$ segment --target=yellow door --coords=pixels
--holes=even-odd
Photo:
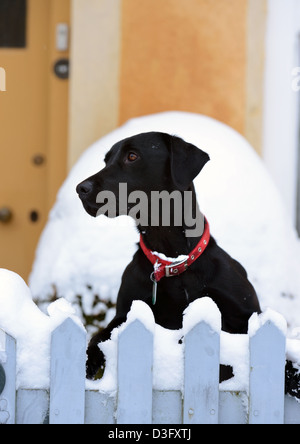
[[[0,268],[7,268],[20,274],[24,279],[28,278],[33,262],[35,249],[56,192],[66,173],[68,80],[65,78],[68,55],[67,35],[69,20],[69,0],[0,0],[0,169]],[[54,71],[54,64],[62,58],[62,61]]]

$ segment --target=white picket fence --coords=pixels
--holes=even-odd
[[[119,335],[118,350],[118,389],[115,395],[85,389],[86,338],[84,331],[69,318],[62,323],[52,334],[51,349],[51,373],[49,390],[16,389],[16,343],[13,338],[1,331],[2,338],[0,344],[5,344],[5,350],[0,351],[0,424],[153,424],[284,424],[300,424],[300,405],[292,397],[284,396],[285,337],[281,330],[271,321],[265,323],[250,339],[250,376],[249,393],[219,391],[219,372],[220,336],[204,321],[197,323],[185,337],[184,391],[156,391],[152,387],[153,347],[153,335],[140,320],[135,320]]]

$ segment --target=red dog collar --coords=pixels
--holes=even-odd
[[[182,273],[186,271],[189,266],[198,259],[205,250],[209,242],[210,238],[210,234],[209,225],[205,218],[205,228],[199,242],[185,260],[181,261],[175,261],[173,262],[162,259],[146,247],[141,234],[140,239],[140,245],[144,253],[149,260],[154,266],[154,273],[153,273],[155,281],[158,282],[164,277],[168,277],[177,276]]]

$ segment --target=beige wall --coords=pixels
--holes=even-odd
[[[70,122],[69,167],[73,164],[79,156],[91,143],[132,117],[173,109],[202,113],[223,121],[247,137],[259,153],[261,149],[262,83],[264,63],[264,42],[266,7],[266,0],[157,0],[72,0],[72,69],[70,99]]]
[[[120,45],[120,0],[72,0],[72,11],[71,20],[72,24],[71,45],[71,71],[70,104],[69,147],[68,162],[70,168],[83,151],[92,143],[103,135],[117,127],[119,123],[119,67]]]
[[[245,122],[245,130],[244,134],[247,139],[260,155],[262,152],[263,111],[263,94],[265,62],[265,41],[266,31],[267,9],[267,0],[248,0],[247,21],[247,34],[246,47],[247,55],[246,78],[246,99]]]

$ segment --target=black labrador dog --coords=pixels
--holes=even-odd
[[[157,324],[169,329],[181,329],[183,312],[189,304],[197,298],[210,297],[217,304],[222,316],[222,330],[231,333],[247,333],[249,317],[255,312],[261,312],[256,292],[248,280],[246,271],[239,263],[217,245],[216,241],[208,233],[208,221],[204,221],[197,204],[193,181],[209,160],[209,155],[178,137],[163,133],[149,132],[130,137],[115,144],[105,157],[106,167],[77,186],[77,191],[86,211],[94,217],[101,213],[111,217],[126,214],[132,215],[134,201],[130,198],[131,193],[141,192],[135,196],[146,196],[146,201],[134,212],[143,247],[138,249],[123,275],[117,301],[116,315],[109,325],[91,339],[87,353],[87,377],[92,379],[104,364],[105,358],[98,344],[109,339],[113,329],[124,322],[134,300],[141,299],[151,307]],[[171,202],[169,223],[164,223],[160,214],[152,223],[153,192],[166,193],[171,196],[174,191],[183,198],[187,195],[191,196],[189,206],[191,212],[188,225],[185,217],[177,217],[176,211],[184,212],[183,207],[178,210]],[[156,256],[152,252],[159,252],[170,258],[178,258],[179,254],[186,257],[166,268],[169,273],[161,273],[160,255]],[[101,191],[111,193],[115,198],[116,210],[111,212],[106,200],[98,197]],[[154,266],[150,256],[158,257]],[[126,184],[126,189],[120,191],[120,184]]]

